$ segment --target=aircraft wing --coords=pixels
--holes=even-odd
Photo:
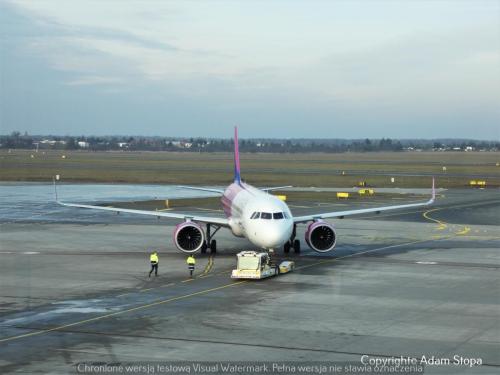
[[[219,189],[207,188],[198,187],[190,186],[179,185],[178,187],[180,188],[193,190],[209,192],[215,193],[223,195],[224,193],[224,191]]]
[[[290,186],[285,186],[273,187],[261,188],[260,190],[268,192],[270,191],[279,190],[287,188],[292,188],[291,184]]]
[[[418,203],[414,203],[399,205],[376,207],[364,209],[359,209],[333,212],[313,214],[313,215],[298,216],[293,218],[295,223],[302,223],[315,220],[322,219],[340,217],[342,218],[346,216],[361,214],[372,213],[379,213],[383,211],[387,211],[401,209],[418,207],[431,205],[435,200],[435,195],[434,178],[432,184],[432,195],[431,199],[426,202]]]
[[[173,218],[183,220],[190,220],[204,223],[213,224],[224,226],[228,227],[229,225],[227,218],[192,215],[171,212],[157,211],[141,210],[112,207],[79,204],[56,201],[59,205],[70,207],[74,207],[88,209],[92,209],[108,211],[120,213],[120,212],[133,214],[146,215],[160,217]]]

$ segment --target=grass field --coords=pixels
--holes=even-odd
[[[365,181],[372,187],[429,187],[431,174],[437,177],[439,187],[450,187],[467,186],[470,179],[485,179],[489,186],[500,186],[499,152],[405,152],[398,153],[290,154],[241,154],[242,176],[250,183],[260,186],[273,186],[287,184],[296,186],[345,187],[356,186],[359,181]],[[50,181],[55,174],[60,174],[63,181],[82,182],[107,182],[224,185],[232,180],[233,164],[231,153],[128,152],[110,152],[54,151],[38,152],[22,150],[1,150],[0,155],[0,181]],[[395,183],[391,183],[390,177],[395,177]]]

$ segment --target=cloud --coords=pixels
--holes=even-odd
[[[47,59],[53,68],[82,75],[83,76],[67,83],[82,82],[101,84],[108,73],[114,76],[121,74],[121,80],[110,76],[107,83],[127,81],[131,82],[135,79],[144,79],[157,80],[179,78],[186,74],[196,74],[202,70],[201,66],[208,63],[216,69],[221,64],[217,63],[220,58],[228,58],[230,55],[204,49],[186,49],[180,48],[166,41],[166,37],[155,35],[146,36],[116,28],[87,25],[88,18],[81,18],[81,23],[72,24],[67,20],[50,13],[51,8],[39,7],[40,3],[24,2],[14,2],[15,6],[12,11],[22,15],[23,19],[30,20],[37,30],[26,33],[26,28],[10,27],[7,33],[15,37],[21,48],[25,47]],[[88,79],[88,73],[99,75],[102,79],[96,80]],[[207,74],[215,72],[210,70]]]
[[[476,118],[490,134],[497,134],[496,128],[499,120],[499,20],[494,11],[481,3],[419,2],[294,2],[285,7],[280,3],[214,2],[209,4],[188,2],[78,1],[66,2],[42,0],[0,2],[0,25],[2,33],[2,67],[6,82],[1,94],[4,101],[26,103],[47,117],[48,126],[58,120],[60,108],[65,107],[73,124],[72,111],[83,103],[90,108],[98,130],[105,123],[134,127],[135,122],[161,124],[163,133],[167,122],[192,126],[209,123],[208,135],[217,123],[248,122],[264,133],[277,126],[290,127],[290,135],[312,131],[328,135],[333,124],[352,133],[380,134],[371,128],[387,123],[394,133],[402,134],[400,124],[441,123],[446,130],[430,127],[445,134],[459,127],[463,135],[472,118]],[[11,118],[16,120],[16,114],[9,108]]]
[[[72,86],[87,85],[101,85],[116,84],[120,84],[124,83],[123,79],[115,77],[90,76],[84,76],[79,79],[68,81],[65,84]]]

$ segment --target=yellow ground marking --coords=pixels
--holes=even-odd
[[[170,284],[166,284],[155,287],[148,288],[137,290],[140,292],[150,291],[148,290],[163,288],[175,285],[175,283],[168,283]],[[121,295],[116,296],[119,297],[130,293],[125,293]]]
[[[465,226],[463,230],[456,232],[457,235],[464,235],[466,234],[471,230],[470,227]]]
[[[151,303],[103,315],[88,319],[82,320],[48,329],[28,333],[0,339],[0,343],[33,336],[40,335],[46,333],[63,330],[63,329],[91,322],[97,321],[111,317],[156,306],[185,299],[196,296],[201,295],[246,283],[248,281],[241,281],[237,282],[233,282],[221,286],[200,291]]]
[[[200,276],[197,277],[202,277],[207,275],[211,270],[213,266],[214,260],[214,258],[212,254],[209,258],[208,262],[204,270]]]
[[[166,208],[162,209],[157,209],[154,211],[170,211],[174,209],[171,208]]]
[[[230,287],[241,285],[248,282],[247,280],[243,280],[223,285],[219,287],[212,288],[193,293],[167,299],[115,312],[63,325],[52,328],[0,339],[0,343],[33,336],[40,335],[46,333],[63,330],[63,329],[91,322],[96,321],[123,314],[176,301],[185,299],[199,295],[205,294]],[[323,264],[335,262],[344,259],[378,251],[420,243],[434,241],[433,239],[424,239],[426,240],[421,240],[391,245],[355,253],[332,259],[329,259],[298,267],[296,267],[296,270],[304,269]],[[226,273],[230,273],[230,271],[224,271],[216,274],[221,275]],[[187,282],[193,281],[196,279],[188,279],[181,282]],[[450,236],[444,236],[439,239],[449,238]],[[435,209],[425,212],[435,211],[439,209]],[[427,217],[430,220],[435,221],[437,220]]]
[[[486,203],[482,202],[477,203],[467,204],[458,205],[447,207],[441,207],[429,210],[423,213],[423,216],[427,219],[436,222],[440,226],[436,229],[440,230],[445,229],[447,226],[445,222],[432,218],[428,216],[429,213],[443,210],[450,209],[469,207],[484,205]],[[464,235],[470,232],[471,228],[464,226],[464,229],[458,232],[455,233],[458,235]]]
[[[183,283],[190,282],[196,280],[193,278],[189,278],[191,279],[182,280],[181,282]]]
[[[448,227],[447,226],[444,222],[433,218],[427,215],[432,212],[434,212],[440,210],[440,208],[434,208],[436,209],[427,210],[427,211],[423,213],[423,217],[438,224],[439,225],[437,229],[438,230],[443,230]]]
[[[207,271],[210,267],[212,259],[212,257],[211,255],[208,259],[208,261],[202,273],[203,274],[207,273]]]
[[[386,214],[381,214],[383,213],[376,215],[372,214],[366,215],[356,216],[355,219],[378,218],[381,218],[395,216],[399,216],[404,214],[408,214],[417,213],[427,212],[427,210],[418,209],[420,210],[408,211],[404,211]],[[448,209],[459,208],[468,207],[472,207],[480,205],[485,205],[484,201],[478,203],[466,204],[453,206],[449,207],[441,207],[428,211],[438,211]]]

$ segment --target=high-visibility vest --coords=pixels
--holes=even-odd
[[[194,265],[196,262],[194,257],[191,256],[187,258],[187,262],[188,266],[190,264]]]
[[[151,254],[150,258],[150,262],[153,263],[158,263],[159,259],[157,254],[156,253],[152,253],[154,254]]]

